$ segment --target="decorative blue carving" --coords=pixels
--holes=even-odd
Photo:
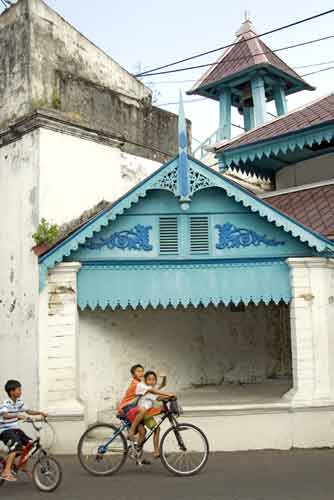
[[[226,223],[224,224],[219,224],[215,226],[218,231],[218,236],[219,240],[217,244],[216,243],[216,248],[220,250],[227,249],[254,246],[258,246],[262,244],[266,246],[276,246],[285,245],[285,241],[279,241],[275,239],[267,237],[266,235],[261,235],[256,232],[255,231],[243,228],[238,228],[234,225],[230,223]]]
[[[106,238],[94,239],[88,242],[84,246],[84,248],[92,250],[100,249],[105,246],[111,249],[117,248],[123,250],[135,250],[139,251],[142,250],[147,252],[152,250],[153,248],[149,241],[149,232],[152,228],[152,226],[145,226],[138,224],[132,229],[113,233],[110,237]]]
[[[183,101],[182,97],[182,93],[180,91],[179,112],[179,121],[178,125],[179,133],[179,156],[178,161],[179,165],[179,193],[181,201],[189,200],[190,191],[189,193],[189,171],[187,148],[188,148],[187,137],[187,132]]]

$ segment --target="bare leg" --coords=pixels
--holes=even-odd
[[[15,480],[14,476],[12,474],[12,467],[14,463],[16,456],[16,452],[13,452],[9,454],[7,458],[5,467],[3,471],[2,475],[4,478],[8,478],[12,480]]]
[[[160,456],[160,428],[158,428],[155,432],[153,437],[154,449],[154,456],[155,458],[159,458]]]
[[[146,409],[142,408],[138,413],[135,418],[130,428],[128,436],[130,440],[132,440],[135,434],[135,432],[138,426],[142,421],[145,416],[146,412]]]
[[[142,444],[145,438],[146,434],[146,430],[143,424],[139,424],[138,429],[137,428],[139,436],[138,443],[140,445]]]

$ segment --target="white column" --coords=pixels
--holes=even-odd
[[[45,380],[42,385],[44,389],[43,393],[47,400],[47,407],[51,414],[73,417],[83,415],[83,407],[79,399],[78,346],[78,320],[77,297],[77,274],[82,264],[75,262],[61,263],[49,272],[48,281],[48,304],[47,327],[45,332],[40,331],[40,335],[47,337],[39,343],[44,351],[42,363]]]
[[[321,405],[334,404],[334,329],[333,324],[334,314],[333,259],[316,258],[294,258],[288,259],[292,292],[292,300],[290,308],[293,377],[293,388],[288,395],[291,399],[292,404],[296,406]]]

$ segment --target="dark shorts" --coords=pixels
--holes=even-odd
[[[10,429],[3,431],[0,435],[0,440],[8,447],[10,452],[17,451],[21,451],[23,447],[27,445],[31,440],[21,429]]]

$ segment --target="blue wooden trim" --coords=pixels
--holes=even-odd
[[[266,120],[267,115],[266,108],[266,101],[265,88],[264,77],[258,76],[251,80],[251,85],[253,102],[254,106],[254,123],[255,127],[263,124]]]
[[[274,86],[273,91],[275,102],[276,107],[277,115],[280,116],[287,114],[288,110],[286,97],[283,86]]]
[[[252,107],[244,107],[243,110],[244,121],[244,125],[245,131],[247,131],[255,127],[254,119],[254,108]]]
[[[179,190],[179,194],[181,201],[185,201],[189,200],[190,196],[189,176],[188,161],[188,149],[187,132],[183,101],[182,97],[182,93],[180,91],[179,114],[178,128],[179,136],[179,151],[178,164]]]
[[[232,88],[235,86],[248,81],[260,71],[264,69],[286,82],[290,82],[288,94],[299,92],[301,90],[315,90],[315,88],[303,81],[301,81],[290,74],[286,73],[275,67],[265,63],[266,64],[260,64],[255,67],[249,68],[249,67],[213,83],[210,83],[199,87],[193,92],[189,92],[190,95],[196,93],[215,100],[219,100],[218,94],[212,92],[223,86],[221,84],[228,85]]]
[[[238,264],[248,266],[263,265],[267,264],[282,263],[286,261],[286,258],[276,257],[260,257],[256,258],[242,258],[220,259],[222,258],[214,259],[203,258],[176,260],[168,259],[154,260],[150,259],[130,260],[95,260],[97,259],[81,261],[83,267],[129,267],[147,267],[145,268],[168,266],[168,268],[199,266],[203,267],[217,265],[224,265],[229,266],[234,264]]]
[[[301,150],[307,145],[320,144],[323,140],[330,142],[334,137],[334,126],[333,121],[325,124],[309,127],[299,132],[296,131],[265,140],[259,141],[233,148],[221,152],[217,151],[217,156],[219,160],[223,162],[224,167],[230,167],[237,166],[241,171],[245,170],[244,164],[255,161],[279,155],[281,153],[285,154],[290,151]],[[264,164],[263,171],[266,168]],[[253,170],[257,170],[255,166]]]
[[[214,304],[233,304],[254,302],[256,304],[263,302],[267,304],[273,301],[278,304],[281,300],[289,302],[291,298],[291,291],[289,279],[289,269],[287,263],[283,261],[272,262],[268,261],[260,263],[248,262],[229,263],[205,265],[201,263],[178,266],[171,264],[160,266],[140,265],[128,267],[122,266],[115,266],[83,267],[80,271],[78,277],[78,305],[82,309],[88,306],[92,309],[110,307],[114,309],[118,307],[125,309],[129,307],[135,308],[162,307],[194,306]]]
[[[239,185],[215,172],[197,160],[189,156],[188,161],[192,169],[196,169],[207,182],[204,186],[210,185],[223,189],[228,196],[279,227],[306,243],[309,247],[314,248],[319,252],[328,251],[334,251],[334,243],[317,234],[275,209],[264,201],[251,194]],[[177,166],[177,156],[139,184],[128,193],[112,204],[110,208],[102,212],[84,225],[46,254],[39,261],[43,266],[44,271],[50,268],[67,257],[81,245],[122,213],[147,195],[149,189],[156,189],[160,179]]]
[[[220,105],[219,116],[219,139],[222,140],[231,138],[231,110],[232,106],[231,97],[231,90],[228,88],[224,88],[220,90],[219,101]]]

